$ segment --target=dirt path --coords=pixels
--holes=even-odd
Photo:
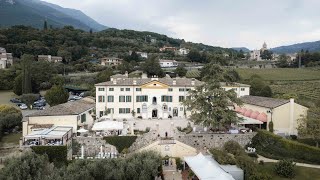
[[[320,165],[311,164],[301,163],[296,163],[297,166],[307,167],[311,168],[315,168],[320,169]],[[258,155],[258,159],[256,160],[260,161],[261,160],[265,162],[275,162],[273,163],[280,161],[278,160],[266,158],[262,156]]]

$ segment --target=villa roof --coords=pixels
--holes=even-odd
[[[104,82],[95,85],[98,86],[130,86],[134,85],[134,81],[136,82],[135,85],[136,86],[140,86],[147,83],[154,81],[157,81],[161,83],[166,84],[170,86],[186,86],[188,87],[193,86],[197,86],[202,84],[202,82],[198,80],[194,79],[184,78],[178,78],[174,79],[164,78],[140,78],[142,79],[134,78],[121,78],[113,80],[117,82],[116,83],[115,85],[113,81]],[[194,85],[192,85],[192,81],[194,81]],[[176,83],[174,84],[173,82],[175,81]]]
[[[270,98],[266,97],[254,96],[245,96],[241,97],[241,99],[244,103],[259,106],[269,108],[275,108],[288,103],[290,102],[290,100],[280,99]]]
[[[38,111],[29,115],[26,116],[28,117],[47,116],[54,116],[73,115],[77,115],[82,113],[86,111],[95,107],[95,103],[89,101],[84,99],[80,99],[82,100],[72,101],[74,102],[69,102],[50,107],[44,110]]]

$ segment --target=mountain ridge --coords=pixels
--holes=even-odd
[[[86,15],[79,10],[68,9],[66,10],[63,8],[58,5],[54,8],[48,5],[46,2],[38,0],[0,0],[0,27],[8,27],[16,25],[21,25],[30,26],[41,29],[43,26],[44,20],[47,20],[48,24],[56,28],[60,28],[66,26],[73,26],[76,28],[88,31],[91,29],[94,31],[98,31],[108,28],[98,23],[91,18]],[[74,15],[76,11],[77,13],[78,17],[71,16],[72,11]],[[61,10],[58,10],[59,6]],[[69,13],[63,12],[68,11]],[[54,6],[54,4],[51,5]]]

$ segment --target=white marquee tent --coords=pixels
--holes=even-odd
[[[92,130],[95,131],[100,131],[117,130],[122,130],[124,129],[124,125],[123,122],[113,121],[100,121],[102,122],[98,122],[93,125]]]
[[[210,157],[205,156],[201,153],[198,154],[198,155],[190,157],[184,157],[184,160],[192,170],[195,174],[200,180],[234,180],[234,178],[229,174],[223,170],[215,160]]]

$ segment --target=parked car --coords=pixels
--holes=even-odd
[[[13,98],[9,100],[11,101],[9,102],[16,103],[21,103],[21,100],[17,98]]]
[[[79,96],[78,96],[74,96],[73,99],[75,100],[79,100],[83,98]]]
[[[46,106],[46,102],[44,101],[37,101],[33,103],[33,106],[37,106],[38,107],[42,106]]]
[[[19,106],[21,110],[25,110],[28,109],[27,105],[26,104],[22,104]]]
[[[43,106],[33,106],[33,109],[40,110],[44,110],[46,108]]]

